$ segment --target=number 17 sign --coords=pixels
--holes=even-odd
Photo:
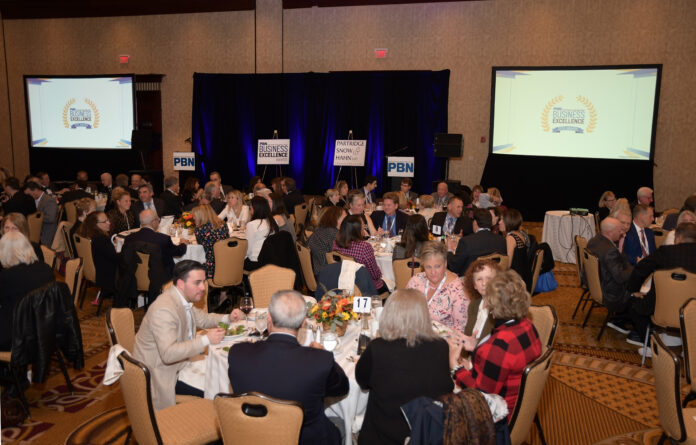
[[[371,297],[367,296],[367,297],[360,296],[354,298],[353,303],[353,312],[358,313],[371,313]]]

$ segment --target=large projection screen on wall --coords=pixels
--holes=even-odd
[[[621,160],[653,160],[660,82],[662,65],[634,65],[630,66],[542,67],[492,67],[492,82],[490,153],[498,155],[610,159]]]

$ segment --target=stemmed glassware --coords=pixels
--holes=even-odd
[[[254,305],[253,298],[248,296],[245,296],[241,298],[240,303],[240,309],[245,315],[245,323],[248,319],[248,314],[254,309]]]

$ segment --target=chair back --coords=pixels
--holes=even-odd
[[[600,304],[603,302],[603,296],[601,287],[601,283],[599,265],[599,261],[597,257],[586,248],[585,248],[582,255],[583,259],[583,265],[589,291],[593,300]]]
[[[305,283],[310,292],[314,292],[317,288],[317,284],[313,269],[310,251],[308,248],[298,241],[296,243],[296,247],[298,254]]]
[[[682,347],[684,358],[686,380],[692,385],[692,391],[696,380],[693,375],[696,370],[696,339],[696,298],[690,298],[680,309],[680,316]]]
[[[533,295],[536,288],[537,283],[544,257],[544,250],[540,248],[535,251],[532,267],[532,280],[531,285],[530,294]]]
[[[519,445],[525,441],[530,431],[532,424],[537,413],[538,406],[549,374],[553,349],[549,348],[542,356],[530,364],[524,369],[517,399],[511,418],[510,425],[510,437],[512,445]]]
[[[655,308],[652,318],[653,323],[661,327],[676,328],[680,328],[679,309],[691,298],[696,297],[696,274],[691,273],[681,268],[655,271],[653,277],[656,295]]]
[[[131,357],[127,352],[122,352],[118,357],[124,371],[120,378],[120,384],[126,408],[134,437],[139,445],[157,445],[162,444],[162,439],[158,428],[154,409],[152,404],[150,372],[144,364]]]
[[[574,239],[574,243],[576,260],[576,267],[581,285],[583,284],[583,276],[584,272],[583,257],[582,253],[587,246],[587,239],[578,235],[576,235]]]
[[[680,367],[678,357],[664,345],[658,333],[654,332],[651,335],[652,362],[657,400],[658,413],[661,426],[667,436],[677,442],[683,442],[686,438],[686,431],[680,402],[681,397],[680,388]]]
[[[77,201],[71,201],[67,203],[65,203],[64,207],[66,218],[67,221],[73,224],[77,221],[77,210],[76,205]]]
[[[135,338],[135,331],[133,311],[129,308],[108,308],[106,315],[106,327],[111,346],[119,344],[132,354],[134,348]]]
[[[403,259],[395,260],[392,263],[395,277],[396,289],[405,289],[411,277],[417,273],[422,272],[423,268],[421,260],[417,258],[407,258]]]
[[[254,271],[249,274],[249,281],[254,301],[255,306],[261,308],[269,306],[271,297],[276,291],[280,290],[293,289],[295,280],[295,272],[291,269],[284,268],[269,264]]]
[[[498,263],[500,270],[507,270],[509,267],[509,258],[507,255],[503,255],[499,253],[493,253],[488,255],[483,256],[476,258],[479,260],[492,260]]]
[[[29,238],[31,242],[37,243],[41,243],[41,230],[43,222],[44,216],[42,212],[38,211],[31,214],[27,215],[27,220],[29,228]]]
[[[73,223],[67,222],[62,222],[60,225],[60,229],[63,240],[65,247],[65,251],[69,258],[75,258],[76,254],[73,249],[73,243],[70,237],[69,231],[73,227]]]
[[[146,253],[136,251],[139,261],[135,273],[137,292],[148,292],[150,287],[149,268],[149,263],[150,255]]]
[[[532,305],[529,309],[529,317],[536,329],[542,346],[542,353],[546,351],[546,349],[552,348],[555,340],[558,320],[554,307],[549,305],[541,305],[543,306]]]
[[[40,245],[44,258],[44,262],[48,265],[53,269],[55,261],[56,253],[55,251],[48,247],[44,245]]]
[[[213,278],[211,284],[215,287],[237,286],[242,283],[244,264],[244,259],[246,254],[248,242],[244,239],[234,238],[228,238],[228,239],[217,241],[213,247],[215,263],[215,268]]]
[[[80,293],[80,289],[83,276],[83,259],[78,257],[67,261],[65,267],[65,279],[74,301],[76,308],[78,304],[78,297]]]
[[[308,211],[308,205],[305,203],[295,205],[293,214],[295,218],[295,231],[297,235],[305,228]]]
[[[224,443],[253,444],[298,444],[303,418],[303,408],[300,402],[276,399],[258,392],[250,392],[241,394],[218,394],[214,400],[214,404]]]
[[[341,254],[340,252],[335,251],[331,251],[326,253],[327,264],[331,264],[340,262],[344,260],[347,260],[354,261],[356,260],[352,257],[348,255]]]
[[[654,230],[654,236],[656,247],[657,248],[661,247],[664,243],[667,237],[667,232],[660,230]]]
[[[93,259],[91,240],[83,237],[77,234],[73,235],[77,256],[83,259],[83,267],[84,271],[83,274],[86,279],[92,282],[96,282],[96,271]]]

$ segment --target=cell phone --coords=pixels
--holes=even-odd
[[[365,350],[367,346],[371,340],[368,336],[364,334],[360,334],[358,341],[357,356],[361,355]]]

